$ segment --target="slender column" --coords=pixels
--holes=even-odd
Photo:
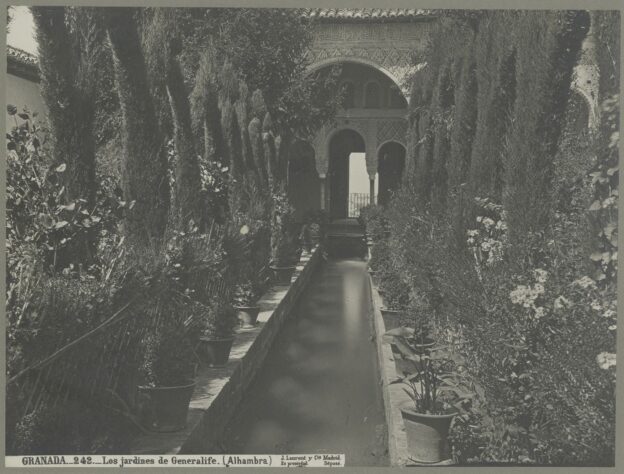
[[[370,204],[373,205],[375,204],[375,178],[373,174],[372,178],[369,174],[370,192],[369,190],[370,198]]]
[[[319,174],[320,182],[320,200],[321,208],[322,210],[326,210],[326,176],[325,174],[321,174],[320,176]]]

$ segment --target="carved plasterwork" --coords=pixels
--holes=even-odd
[[[428,34],[430,27],[430,23],[426,22],[384,23],[333,23],[317,24],[315,27],[315,42],[320,43],[351,42],[363,42],[367,41],[384,42],[398,42],[407,43],[422,42],[423,38]]]
[[[408,48],[404,48],[390,47],[386,48],[380,47],[352,47],[334,47],[311,50],[308,54],[312,64],[325,62],[328,60],[336,60],[351,61],[364,60],[368,63],[372,63],[380,69],[387,71],[401,88],[408,73],[412,68],[411,61],[413,50]]]
[[[414,54],[424,49],[431,26],[431,22],[423,22],[389,23],[341,23],[319,24],[315,26],[315,36],[313,45],[308,54],[312,70],[319,64],[344,61],[359,61],[373,66],[390,76],[406,93],[405,80],[414,69]]]
[[[407,124],[406,120],[380,120],[377,125],[377,139],[378,145],[388,141],[395,141],[405,146],[407,130]]]

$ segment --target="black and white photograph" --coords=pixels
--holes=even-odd
[[[379,2],[379,8],[352,7],[336,0],[336,7],[204,5],[82,6],[44,3],[6,6],[5,299],[5,467],[151,467],[490,467],[616,467],[616,441],[616,374],[621,24],[619,8],[561,9],[547,1],[534,10],[519,6],[442,8]]]

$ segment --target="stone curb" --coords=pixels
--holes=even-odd
[[[399,406],[410,399],[403,389],[401,384],[391,382],[400,378],[395,366],[393,352],[390,344],[382,339],[386,330],[380,309],[382,305],[382,299],[372,278],[369,273],[369,282],[371,286],[371,293],[373,313],[374,332],[377,350],[378,361],[388,435],[388,447],[390,466],[399,467],[408,467],[443,466],[454,465],[451,459],[431,464],[420,463],[413,460],[409,457],[405,430]]]
[[[383,335],[386,331],[380,309],[383,302],[369,273],[369,282],[371,286],[371,293],[373,313],[374,332],[377,350],[378,361],[387,428],[388,448],[390,466],[406,466],[408,462],[407,449],[407,442],[401,413],[397,405],[404,400],[409,400],[408,395],[404,392],[399,384],[389,384],[398,378],[391,346],[383,340]]]

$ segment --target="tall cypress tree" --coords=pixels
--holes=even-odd
[[[125,230],[130,242],[140,245],[158,244],[162,239],[166,227],[169,208],[169,186],[167,178],[167,160],[150,91],[145,60],[137,28],[136,9],[124,8],[105,8],[103,14],[113,52],[117,86],[122,112],[122,137],[124,154],[122,166],[122,184],[125,198],[128,202],[135,201],[134,207],[128,211]]]
[[[203,228],[200,195],[201,185],[199,163],[197,157],[198,144],[193,131],[189,95],[185,85],[182,69],[178,57],[182,48],[180,33],[176,20],[176,10],[158,8],[154,12],[146,30],[146,41],[148,60],[151,75],[156,78],[160,73],[169,104],[177,159],[175,166],[175,196],[173,213],[176,226],[186,230],[191,222]]]

